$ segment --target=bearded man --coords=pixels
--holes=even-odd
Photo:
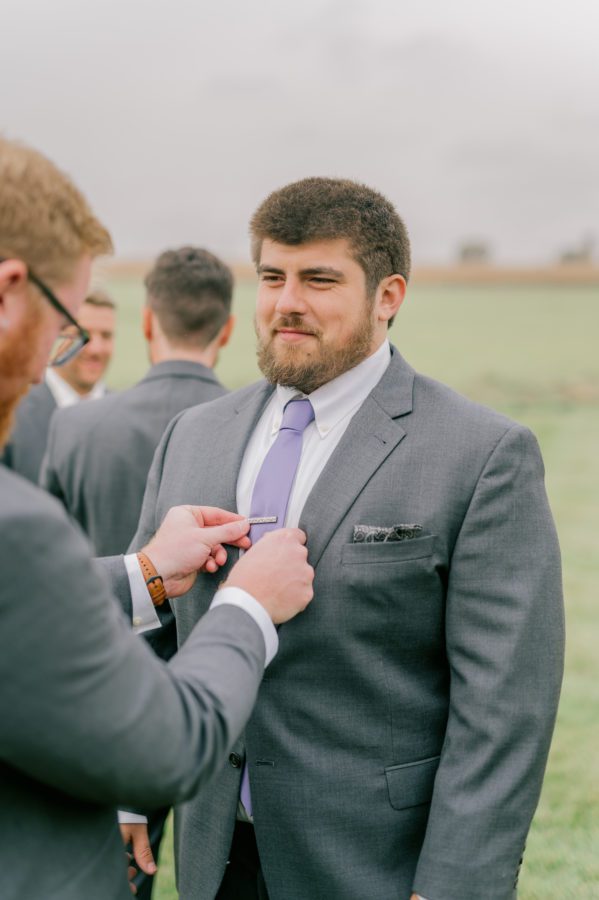
[[[343,180],[312,178],[281,188],[265,200],[251,220],[253,254],[259,278],[256,318],[259,360],[266,381],[184,414],[172,423],[155,455],[135,545],[142,545],[170,503],[214,503],[264,520],[260,528],[300,525],[308,535],[309,558],[315,569],[315,600],[305,615],[280,628],[280,655],[264,679],[252,717],[219,778],[195,800],[181,808],[176,819],[179,885],[181,900],[265,900],[409,900],[413,892],[431,900],[507,900],[513,896],[527,831],[538,799],[555,717],[562,668],[563,627],[559,551],[543,484],[543,468],[536,441],[528,430],[413,371],[387,339],[387,330],[403,301],[411,263],[406,227],[388,200],[365,186]],[[183,640],[208,608],[216,585],[211,577],[200,576],[186,603],[176,608],[178,637]]]

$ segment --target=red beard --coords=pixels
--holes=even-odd
[[[13,427],[15,411],[22,397],[28,392],[30,385],[28,381],[24,379],[36,350],[37,339],[42,326],[39,315],[33,312],[23,324],[19,334],[11,336],[10,342],[0,352],[0,450],[6,443]]]

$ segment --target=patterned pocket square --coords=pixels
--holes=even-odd
[[[354,526],[353,533],[353,543],[394,542],[408,540],[420,536],[423,530],[422,526],[418,524],[399,524],[388,527],[358,524]]]

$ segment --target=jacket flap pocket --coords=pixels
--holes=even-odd
[[[349,543],[342,546],[342,563],[347,564],[377,562],[400,562],[430,556],[434,548],[435,535],[427,535],[421,537],[403,541]]]
[[[439,764],[440,757],[436,756],[425,760],[389,767],[385,771],[390,802],[392,807],[398,810],[430,802],[432,796],[436,772]]]

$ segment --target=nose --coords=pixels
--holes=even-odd
[[[94,358],[99,359],[105,357],[107,352],[106,342],[101,335],[90,333],[90,340],[83,349],[82,353],[88,358]]]
[[[90,332],[90,339],[85,348],[88,353],[98,353],[102,351],[102,346],[103,342],[101,336],[94,332]]]
[[[307,306],[303,294],[302,284],[299,280],[288,278],[278,294],[277,298],[276,309],[277,313],[281,315],[304,315],[307,310]]]

